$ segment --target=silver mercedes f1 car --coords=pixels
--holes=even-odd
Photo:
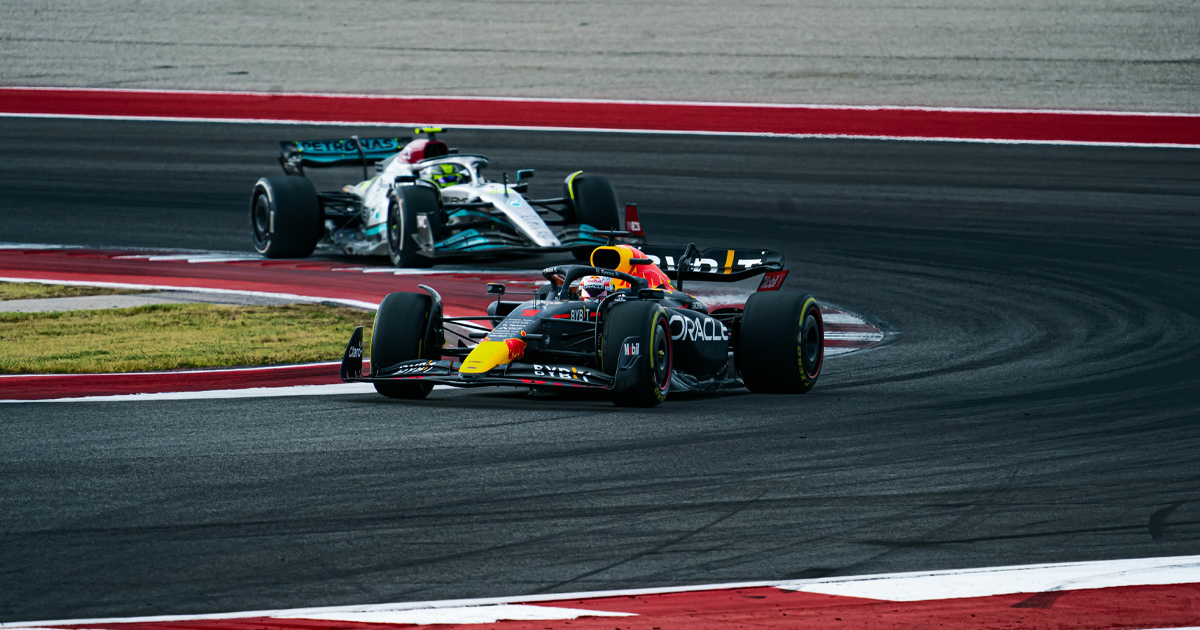
[[[490,181],[483,175],[489,159],[481,155],[459,153],[435,137],[441,128],[418,128],[425,138],[357,138],[281,142],[280,163],[285,175],[261,178],[255,185],[249,207],[254,248],[268,258],[296,258],[310,256],[316,249],[348,255],[386,255],[399,267],[427,266],[438,258],[520,253],[570,252],[582,259],[608,240],[592,232],[617,230],[631,233],[619,242],[637,245],[646,242],[635,204],[622,208],[611,184],[604,177],[573,173],[564,180],[562,197],[535,200],[524,197],[533,169],[518,170],[512,183],[505,172],[500,181]],[[319,192],[305,175],[305,168],[362,166],[362,180],[339,191]],[[369,165],[374,167],[374,176],[368,177]]]

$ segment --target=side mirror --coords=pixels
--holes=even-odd
[[[523,179],[530,179],[534,177],[535,173],[535,169],[522,169],[517,171],[517,181],[518,185]]]
[[[487,288],[487,294],[500,296],[505,294],[505,285],[501,283],[488,283]]]
[[[638,296],[638,300],[661,300],[665,298],[665,293],[662,289],[652,288],[639,289]]]
[[[417,181],[418,177],[416,174],[409,174],[407,175],[402,175],[396,176],[394,181],[396,184],[413,183]]]

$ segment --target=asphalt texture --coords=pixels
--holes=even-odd
[[[192,89],[624,99],[1088,109],[1200,112],[1200,11],[1193,0],[929,0],[918,2],[883,0],[678,0],[662,4],[637,0],[376,2],[371,0],[280,3],[267,0],[176,0],[156,3],[137,0],[28,0],[0,5],[0,85],[69,86],[107,88]]]
[[[638,202],[646,228],[656,242],[768,247],[787,254],[791,287],[861,312],[898,335],[890,345],[830,361],[816,388],[806,396],[726,395],[676,397],[654,410],[619,410],[603,400],[532,396],[518,390],[435,391],[426,402],[397,402],[373,395],[187,402],[11,404],[0,412],[0,620],[182,613],[491,596],[1200,553],[1200,151],[1162,149],[475,131],[447,133],[453,146],[493,156],[493,173],[538,168],[532,194],[554,195],[564,175],[579,168],[611,177],[623,199]],[[339,136],[351,130],[294,126],[0,119],[0,188],[0,240],[248,251],[248,194],[256,177],[272,173],[276,139]]]

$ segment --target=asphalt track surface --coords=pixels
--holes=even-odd
[[[863,313],[899,334],[893,344],[832,361],[815,390],[802,398],[735,394],[677,399],[648,412],[616,409],[604,401],[529,396],[518,390],[437,391],[424,403],[401,403],[374,396],[127,403],[5,404],[0,415],[0,620],[182,613],[575,591],[1029,563],[1195,554],[1200,551],[1200,154],[1192,150],[459,130],[446,136],[456,147],[493,156],[493,171],[538,168],[532,193],[555,194],[560,178],[577,167],[610,176],[625,200],[638,202],[647,231],[660,242],[761,246],[784,251],[794,272],[788,284]],[[74,121],[0,118],[0,241],[247,250],[246,197],[256,177],[271,173],[278,138],[339,136],[349,130],[270,125]]]

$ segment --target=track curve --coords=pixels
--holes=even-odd
[[[677,399],[650,414],[624,412],[599,401],[533,397],[520,392],[439,392],[417,405],[352,395],[305,399],[76,404],[5,409],[0,447],[0,620],[228,610],[567,591],[1059,561],[1194,554],[1200,551],[1200,424],[1200,278],[1200,152],[1185,150],[465,131],[453,133],[456,145],[493,156],[493,170],[537,167],[534,193],[577,167],[609,175],[659,241],[764,246],[785,252],[798,287],[900,330],[899,342],[832,362],[813,393],[799,398],[738,394]],[[3,240],[247,251],[245,196],[255,178],[271,171],[274,140],[335,133],[307,127],[0,119],[0,152],[21,157],[1,173]]]

